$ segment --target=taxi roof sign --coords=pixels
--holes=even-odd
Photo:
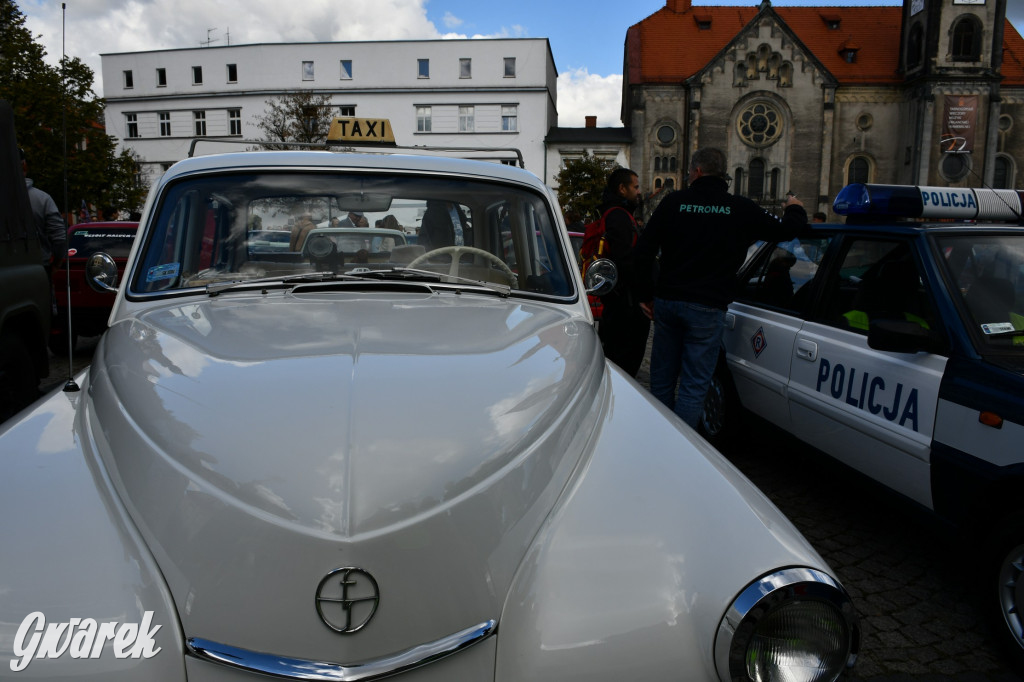
[[[335,117],[332,121],[327,138],[327,144],[347,144],[395,146],[396,142],[389,119],[382,118]]]

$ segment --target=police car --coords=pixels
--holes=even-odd
[[[805,236],[786,242],[762,244],[741,268],[738,297],[727,313],[724,352],[706,406],[702,427],[712,439],[724,437],[738,416],[734,402],[961,527],[982,533],[987,540],[987,599],[1016,663],[1024,662],[1024,387],[1024,232],[1020,193],[1013,191],[853,184],[843,189],[834,202],[834,212],[847,217],[846,225],[812,225]]]

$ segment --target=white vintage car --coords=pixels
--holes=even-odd
[[[494,163],[422,156],[278,151],[189,158],[168,171],[151,194],[107,330],[87,372],[11,420],[0,431],[0,674],[3,679],[133,680],[395,680],[830,680],[843,673],[857,655],[859,630],[849,597],[825,563],[779,511],[729,463],[604,357],[554,194],[529,172]],[[358,212],[372,225],[390,215],[412,243],[370,248],[358,264],[331,239],[305,244],[301,230]],[[257,214],[261,230],[296,230],[288,250],[251,244],[247,237]],[[96,281],[111,283],[102,255],[91,262]]]

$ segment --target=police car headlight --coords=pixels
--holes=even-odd
[[[779,680],[790,682],[834,680],[855,661],[859,646],[859,634],[852,602],[843,588],[827,574],[808,568],[788,568],[762,577],[745,588],[735,599],[721,621],[715,643],[716,668],[723,681],[748,680],[760,681]]]

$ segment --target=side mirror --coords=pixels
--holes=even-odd
[[[118,276],[117,266],[113,259],[106,253],[98,252],[90,256],[86,263],[85,270],[86,280],[90,287],[99,292],[117,292]]]
[[[611,260],[605,259],[598,259],[592,263],[587,267],[584,279],[584,283],[587,295],[602,296],[611,292],[617,282],[618,275],[616,266]]]
[[[933,353],[940,352],[941,345],[936,339],[932,332],[916,322],[896,319],[882,319],[871,321],[868,334],[868,346],[875,350],[904,353],[928,352]]]

